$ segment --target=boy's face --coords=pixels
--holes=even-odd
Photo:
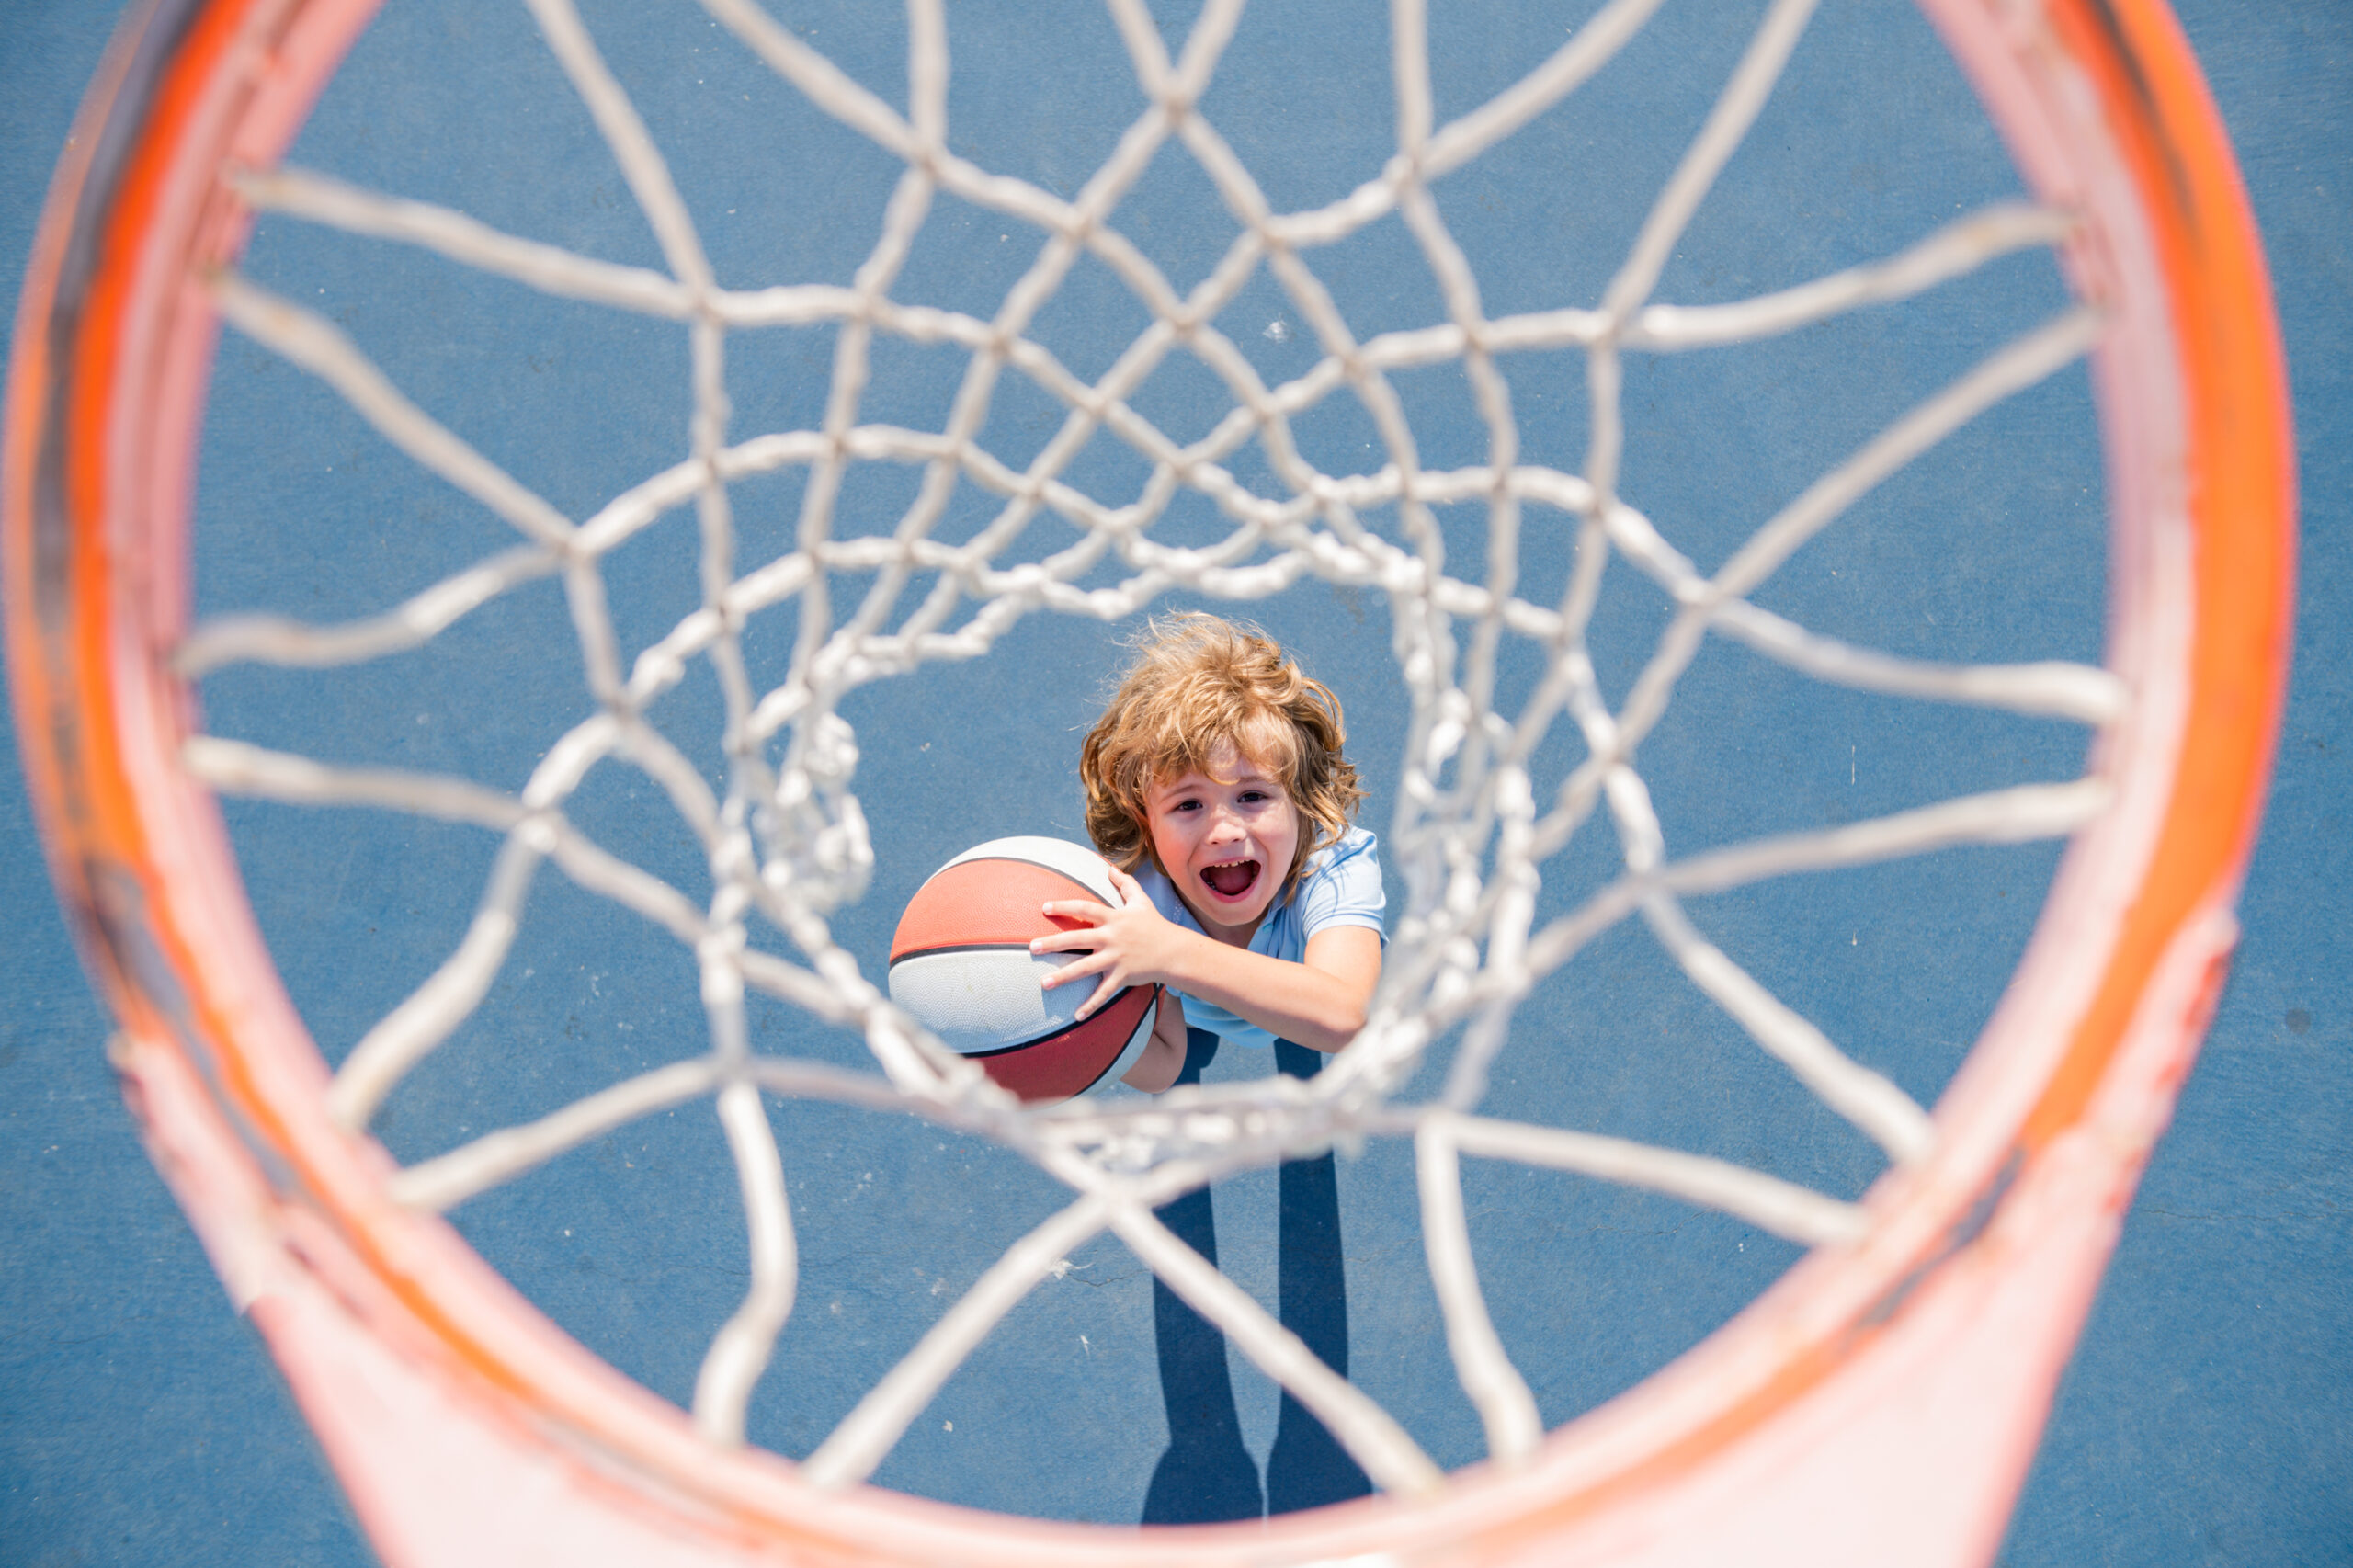
[[[1211,755],[1207,773],[1196,770],[1156,782],[1145,794],[1147,824],[1158,861],[1207,935],[1230,945],[1246,946],[1285,879],[1299,844],[1300,814],[1280,779],[1229,744]]]

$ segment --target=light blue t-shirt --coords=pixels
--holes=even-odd
[[[1360,827],[1350,827],[1338,841],[1310,857],[1290,890],[1271,906],[1250,941],[1248,950],[1287,961],[1302,962],[1308,938],[1330,926],[1360,926],[1382,934],[1385,899],[1374,833]],[[1229,1045],[1272,1049],[1276,1037],[1264,1028],[1205,1001],[1183,994],[1187,1025],[1217,1034]],[[1163,915],[1188,930],[1205,934],[1165,875],[1148,861],[1136,869],[1135,878]]]

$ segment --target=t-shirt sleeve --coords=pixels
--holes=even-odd
[[[1300,914],[1302,941],[1324,927],[1345,926],[1364,926],[1381,933],[1385,944],[1385,897],[1375,835],[1367,829],[1353,829],[1326,853],[1330,858],[1307,878],[1301,890]]]

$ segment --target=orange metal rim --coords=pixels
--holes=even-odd
[[[161,339],[202,357],[212,325],[193,270],[232,261],[244,217],[213,176],[227,148],[288,138],[329,68],[373,9],[370,0],[157,0],[117,45],[59,172],[19,314],[6,427],[5,537],[8,650],[19,733],[57,882],[100,986],[130,1032],[176,1040],[210,1081],[226,1117],[282,1176],[290,1201],[314,1209],[430,1351],[499,1399],[582,1427],[754,1533],[855,1553],[868,1504],[807,1494],[780,1464],[756,1456],[713,1464],[701,1481],[676,1472],[674,1460],[697,1452],[679,1430],[640,1440],[609,1426],[652,1400],[555,1389],[441,1295],[428,1265],[456,1241],[414,1243],[373,1186],[369,1154],[290,1115],[282,1088],[256,1077],[241,1037],[243,1011],[199,957],[207,939],[173,922],[182,858],[156,836],[157,812],[140,756],[169,755],[194,706],[165,665],[177,609],[160,609],[186,566],[142,556],[185,521],[141,513],[149,496],[194,478],[126,469],[126,417],[152,407]],[[2093,87],[2149,231],[2184,395],[2185,496],[2195,590],[2183,667],[2186,703],[2163,822],[2092,996],[2012,1142],[2028,1162],[2078,1123],[2114,1060],[2154,972],[2186,924],[2234,893],[2256,826],[2284,687],[2292,587],[2293,454],[2284,369],[2259,244],[2222,128],[2177,22],[2159,0],[2051,0],[2042,25],[2056,62]],[[1793,1354],[1778,1374],[1664,1445],[1630,1455],[1605,1478],[1504,1517],[1479,1513],[1477,1477],[1415,1526],[1500,1535],[1549,1530],[1688,1471],[1835,1373],[1863,1326],[1855,1320]],[[961,1530],[1074,1552],[1100,1550],[1107,1535],[1076,1527],[1035,1527],[903,1499],[900,1520],[948,1539]],[[1404,1506],[1377,1501],[1247,1533],[1259,1543],[1331,1531],[1361,1550],[1396,1537]],[[138,315],[159,308],[181,312],[164,328]],[[198,415],[179,410],[187,450]]]

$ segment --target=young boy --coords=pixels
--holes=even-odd
[[[1381,970],[1384,901],[1374,835],[1348,823],[1362,792],[1345,756],[1341,705],[1328,688],[1304,676],[1265,634],[1198,611],[1152,624],[1138,642],[1138,655],[1081,749],[1089,835],[1113,868],[1122,908],[1084,901],[1048,902],[1045,913],[1083,922],[1082,927],[1032,942],[1033,951],[1086,951],[1045,982],[1049,987],[1100,977],[1081,1017],[1130,984],[1165,984],[1151,1043],[1123,1081],[1154,1094],[1168,1088],[1184,1067],[1188,1023],[1234,1044],[1270,1047],[1278,1038],[1328,1053],[1343,1048],[1361,1026]]]

